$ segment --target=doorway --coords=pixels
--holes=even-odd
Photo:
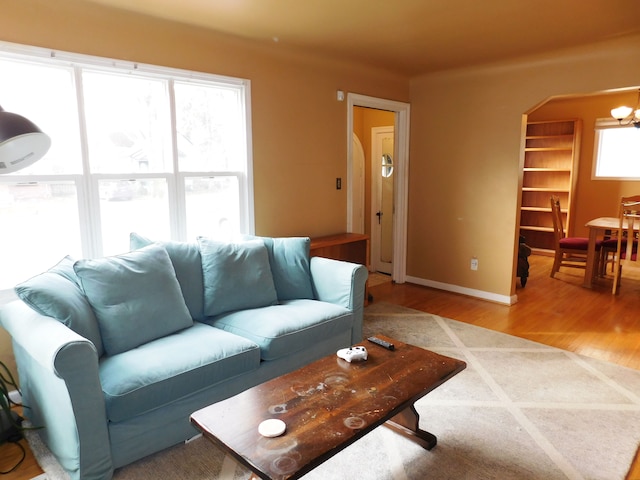
[[[347,99],[347,123],[348,157],[347,182],[348,197],[347,206],[347,232],[370,233],[359,231],[357,211],[361,196],[355,197],[361,189],[356,184],[359,180],[354,158],[353,136],[354,132],[354,107],[361,107],[389,112],[393,113],[393,152],[390,156],[393,162],[392,189],[392,203],[394,210],[391,215],[392,219],[390,227],[392,232],[391,239],[391,278],[397,283],[404,283],[406,279],[406,248],[407,226],[409,139],[409,122],[410,106],[406,103],[349,93]],[[371,210],[365,213],[365,218],[370,217]],[[373,265],[368,265],[371,270]]]

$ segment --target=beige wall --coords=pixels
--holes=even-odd
[[[588,229],[584,227],[585,223],[594,218],[602,216],[617,216],[618,202],[621,197],[638,194],[640,190],[640,181],[592,180],[592,168],[594,152],[595,130],[595,123],[597,118],[610,118],[610,109],[623,105],[635,106],[637,99],[637,89],[624,93],[592,95],[551,100],[529,114],[529,119],[536,120],[568,119],[575,118],[580,119],[583,125],[582,136],[578,166],[578,174],[571,215],[571,223],[567,228],[569,235],[588,236]]]
[[[346,178],[346,102],[335,101],[336,89],[411,103],[407,273],[415,280],[455,286],[472,293],[495,295],[501,300],[515,294],[514,263],[521,170],[522,116],[552,96],[586,93],[636,85],[640,76],[640,36],[614,40],[604,44],[486,67],[447,72],[410,79],[357,66],[286,52],[280,43],[260,48],[199,29],[110,10],[75,0],[21,0],[4,9],[0,18],[0,40],[57,49],[248,78],[252,83],[252,107],[256,232],[263,235],[319,235],[345,231],[347,189],[335,190],[335,177]],[[477,273],[468,268],[472,255],[480,259]]]
[[[346,226],[346,189],[335,190],[335,177],[346,177],[346,133],[347,103],[336,101],[336,90],[341,90],[401,101],[409,101],[408,79],[400,76],[285,51],[277,43],[264,48],[195,28],[132,14],[125,14],[80,1],[68,0],[22,0],[5,9],[0,17],[0,40],[147,63],[247,78],[251,80],[256,233],[263,235],[318,235],[342,232]]]
[[[253,155],[256,234],[277,236],[300,235],[318,236],[346,231],[347,189],[335,190],[335,178],[347,178],[347,102],[338,102],[335,95],[338,90],[405,102],[409,102],[409,83],[407,78],[385,72],[284,51],[280,44],[259,48],[247,43],[187,26],[119,12],[75,0],[21,0],[11,2],[11,8],[3,8],[0,18],[0,40],[61,50],[239,77],[251,80],[252,102]],[[0,334],[0,359],[13,364],[6,333]],[[3,96],[11,93],[0,92],[0,106]]]
[[[640,37],[634,36],[587,47],[480,68],[447,72],[411,79],[411,123],[408,258],[408,276],[504,296],[515,294],[514,264],[520,184],[522,175],[522,116],[552,96],[588,93],[636,85],[640,78]],[[470,271],[471,256],[478,256],[479,271]]]

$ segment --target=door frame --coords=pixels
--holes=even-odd
[[[353,130],[353,107],[358,106],[390,111],[395,113],[394,138],[394,155],[396,159],[394,193],[394,202],[396,210],[393,228],[393,266],[392,279],[397,283],[404,283],[406,279],[407,233],[408,185],[410,104],[401,102],[352,93],[347,93],[347,100],[347,224],[347,231],[352,232],[354,227],[353,222],[353,209],[357,202],[353,199],[354,191],[353,184],[354,180],[352,136]]]

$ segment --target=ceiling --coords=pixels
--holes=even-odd
[[[279,48],[311,52],[391,70],[410,76],[448,69],[476,65],[592,43],[640,32],[640,0],[178,0],[83,0],[215,30]]]

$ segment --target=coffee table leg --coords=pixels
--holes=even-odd
[[[434,435],[419,428],[419,416],[414,406],[412,405],[393,417],[385,423],[385,426],[414,441],[427,450],[430,450],[437,445],[437,439]]]

